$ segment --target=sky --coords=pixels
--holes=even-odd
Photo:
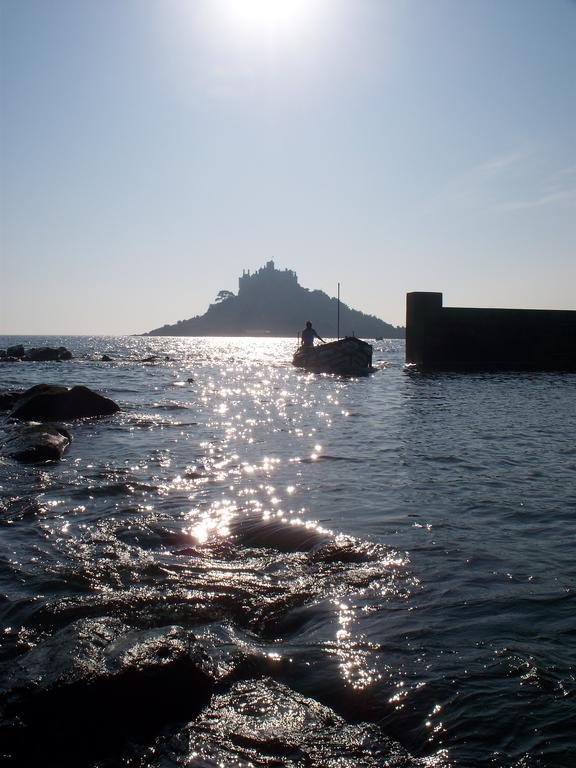
[[[243,269],[255,270],[269,260],[297,272],[300,284],[335,296],[340,281],[343,302],[399,326],[405,323],[405,294],[410,291],[441,291],[446,305],[576,309],[576,0],[5,0],[0,0],[0,334],[136,334],[205,312],[221,288],[235,292]]]

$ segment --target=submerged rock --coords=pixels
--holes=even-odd
[[[22,656],[0,666],[0,739],[4,756],[9,755],[12,765],[88,765],[99,757],[118,753],[126,742],[152,739],[165,723],[173,719],[186,720],[195,716],[208,701],[212,687],[209,661],[189,631],[177,626],[168,626],[144,630],[135,629],[116,619],[106,617],[97,619],[82,619],[63,629]]]
[[[120,410],[119,406],[113,401],[83,386],[76,386],[70,389],[63,386],[40,384],[25,391],[15,404],[11,412],[12,417],[24,420],[36,420],[41,421],[62,420],[109,415]]]
[[[270,679],[238,681],[228,692],[213,696],[209,706],[198,717],[176,736],[158,741],[152,752],[156,757],[145,764],[154,768],[165,766],[234,766],[245,765],[275,768],[376,768],[392,765],[396,768],[406,768],[422,764],[399,745],[386,737],[378,726],[364,723],[349,724],[332,710],[316,701],[297,693],[286,686]]]
[[[2,448],[2,454],[24,463],[58,462],[71,443],[72,438],[69,432],[63,427],[38,424],[24,426],[19,428],[9,435]]]
[[[4,685],[17,700],[21,700],[23,691],[30,690],[37,696],[78,682],[87,683],[116,678],[127,673],[131,674],[166,668],[182,661],[191,673],[209,676],[209,661],[196,642],[193,634],[179,626],[167,626],[144,630],[132,627],[121,620],[109,617],[94,619],[80,619],[58,631],[22,656],[11,662],[3,672]]]
[[[321,545],[310,552],[310,557],[314,562],[331,563],[361,563],[370,562],[383,557],[383,553],[378,545],[360,540],[350,536],[342,535],[338,535],[326,542],[322,542]]]
[[[106,354],[103,354],[101,358],[101,361],[106,362],[112,362],[113,360],[113,358]]]

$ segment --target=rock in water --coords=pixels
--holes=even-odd
[[[34,425],[23,426],[8,437],[2,449],[2,454],[9,457],[25,463],[55,462],[60,460],[72,441],[70,433],[61,426],[55,426],[38,424]]]
[[[115,618],[103,617],[95,619],[81,619],[62,629],[24,654],[0,665],[0,761],[8,756],[8,765],[74,767],[100,764],[98,759],[115,757],[126,742],[146,740],[172,718],[181,721],[195,715],[207,702],[214,688],[210,661],[190,631],[178,626],[167,626],[148,629],[134,628]]]
[[[24,390],[0,390],[0,410],[11,410],[19,398],[24,394]]]
[[[294,768],[381,768],[392,765],[398,768],[415,768],[426,763],[414,758],[398,744],[385,736],[378,726],[365,723],[350,724],[329,708],[292,690],[283,684],[267,678],[260,680],[246,680],[234,684],[228,692],[214,695],[199,717],[170,739],[159,739],[149,753],[155,757],[145,764],[151,768],[194,765],[233,766],[243,765]],[[200,756],[203,762],[196,763],[195,758]]]
[[[21,358],[25,355],[25,350],[23,345],[14,345],[7,348],[6,353],[7,357],[14,358]]]
[[[72,353],[63,346],[57,348],[47,347],[32,348],[26,351],[23,345],[13,345],[4,352],[0,353],[0,357],[4,360],[45,361],[61,361],[73,359]]]
[[[119,406],[113,401],[83,386],[76,386],[70,389],[61,386],[41,384],[26,390],[22,396],[15,404],[10,415],[21,420],[35,420],[40,421],[63,420],[110,415],[120,410]]]
[[[72,359],[72,353],[64,347],[53,348],[49,347],[42,347],[40,348],[32,348],[24,355],[24,359],[28,361],[63,361]]]

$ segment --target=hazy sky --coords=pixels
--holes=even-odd
[[[345,303],[396,324],[403,324],[407,290],[443,291],[445,305],[576,308],[576,1],[565,0],[1,0],[0,333],[134,333],[203,313],[221,288],[236,291],[238,275],[274,259],[278,267],[295,269],[302,285],[336,295],[338,280]]]

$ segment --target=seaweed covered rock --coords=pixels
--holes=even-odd
[[[63,420],[110,415],[120,410],[119,406],[112,400],[103,396],[84,386],[75,386],[70,389],[63,386],[40,384],[25,391],[15,404],[11,412],[12,417],[23,420],[49,421],[54,420]]]
[[[1,454],[25,463],[31,463],[54,462],[59,461],[71,443],[72,437],[64,427],[40,424],[22,426],[10,433],[3,446]]]

